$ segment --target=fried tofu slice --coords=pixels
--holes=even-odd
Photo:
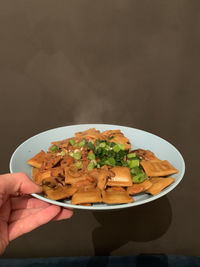
[[[48,153],[45,155],[45,159],[42,164],[41,168],[44,170],[46,170],[54,167],[55,166],[61,161],[62,157],[61,155],[57,155],[56,153]]]
[[[85,139],[89,140],[93,140],[102,139],[102,136],[99,130],[96,130],[95,128],[91,128],[85,131],[75,133],[75,137],[79,139],[80,140],[85,138]]]
[[[52,177],[51,176],[51,170],[46,170],[44,171],[40,171],[35,175],[34,180],[37,184],[41,185],[43,180],[46,178]]]
[[[113,138],[108,141],[112,142],[119,143],[124,145],[125,147],[125,149],[129,149],[129,151],[131,147],[130,140],[126,137],[124,135],[120,130],[109,130],[102,132],[102,136],[103,136],[107,139],[111,137]]]
[[[152,186],[152,182],[148,179],[147,178],[144,182],[140,183],[134,184],[131,186],[127,188],[127,190],[128,194],[132,195],[137,194],[143,192],[147,190]]]
[[[38,168],[38,169],[41,168],[42,164],[45,159],[46,154],[42,149],[40,152],[35,155],[35,156],[27,161],[27,163],[33,167]]]
[[[145,172],[148,177],[159,176],[167,176],[173,174],[178,173],[178,170],[173,167],[167,160],[161,161],[153,160],[145,161],[147,160],[142,160],[140,163],[145,171]]]
[[[72,196],[77,190],[77,188],[70,186],[63,186],[59,184],[56,187],[52,188],[51,188],[47,186],[43,186],[43,191],[46,197],[53,200],[57,200],[66,199]]]
[[[106,190],[107,192],[112,191],[119,191],[123,192],[126,190],[122,187],[117,187],[113,186],[115,187],[108,187]]]
[[[165,188],[174,182],[175,180],[174,178],[170,177],[165,178],[161,177],[152,177],[153,178],[150,178],[151,183],[152,181],[152,186],[145,192],[152,194],[150,195],[155,195],[159,193]]]
[[[130,203],[134,201],[134,199],[125,191],[107,190],[109,191],[102,191],[102,194],[103,202],[107,204],[121,204]]]
[[[35,177],[36,177],[40,170],[37,168],[33,167],[32,170],[32,178],[35,182]]]
[[[113,167],[111,170],[114,174],[114,176],[113,177],[109,177],[107,182],[107,186],[123,186],[121,187],[128,186],[132,186],[132,180],[130,170],[128,167],[116,166],[117,167]]]
[[[97,203],[98,203],[102,202],[101,191],[97,188],[91,188],[89,189],[83,189],[78,191],[73,195],[71,200],[71,204],[75,205],[80,204]]]
[[[73,176],[74,175],[73,177],[71,173],[70,175],[70,167],[66,167],[65,170],[65,182],[66,184],[70,184],[72,185],[77,183],[78,182],[83,181],[88,179],[89,181],[91,178],[90,176],[85,173],[81,172],[76,174],[74,172]]]

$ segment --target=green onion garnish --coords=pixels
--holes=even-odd
[[[73,140],[75,139],[70,139],[70,141],[69,141],[72,146],[73,146],[77,143]]]
[[[127,155],[127,158],[130,159],[136,157],[136,154],[135,153],[131,153]]]
[[[88,159],[93,160],[97,159],[96,158],[94,153],[88,153]]]
[[[54,145],[51,149],[52,152],[54,152],[58,151],[58,146]]]

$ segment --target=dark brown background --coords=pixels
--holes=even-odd
[[[200,255],[200,219],[199,210],[200,200],[199,196],[200,184],[198,147],[199,143],[199,92],[200,80],[199,69],[200,55],[200,1],[130,1],[126,0],[106,1],[71,1],[1,0],[0,5],[0,76],[0,84],[1,96],[0,101],[1,173],[8,172],[9,160],[15,148],[26,139],[42,131],[60,126],[83,123],[105,123],[129,126],[152,132],[168,140],[180,150],[186,160],[186,173],[180,185],[167,196],[146,205],[115,212],[98,212],[76,211],[71,220],[50,223],[12,242],[3,257],[32,257],[98,255],[133,255],[141,253],[167,253],[171,254]]]

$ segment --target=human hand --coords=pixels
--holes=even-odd
[[[38,199],[32,197],[27,195],[34,193],[41,193],[42,188],[31,181],[26,174],[22,173],[17,173],[13,174],[8,174],[0,175],[0,254],[2,254],[9,242],[18,237],[33,230],[38,227],[52,220],[60,220],[69,218],[73,215],[73,210],[61,208],[60,206],[53,205]]]

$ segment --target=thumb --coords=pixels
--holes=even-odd
[[[8,174],[0,175],[0,192],[5,194],[8,195],[14,195],[27,194],[38,193],[42,192],[42,188],[38,185],[31,181],[31,179],[24,173],[14,173],[12,174]]]

